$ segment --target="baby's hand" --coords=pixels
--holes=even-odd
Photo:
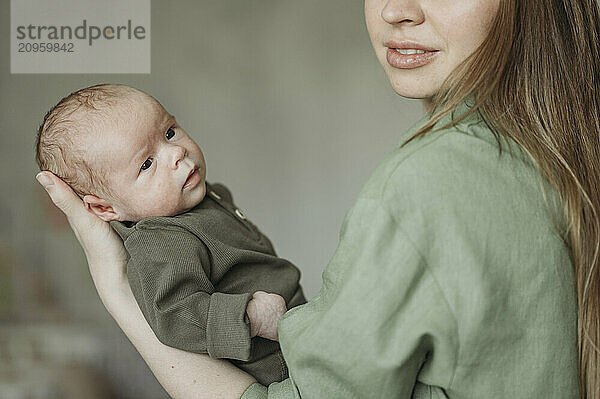
[[[250,320],[252,337],[258,336],[272,340],[278,340],[277,322],[280,318],[287,310],[285,301],[279,294],[270,294],[262,291],[258,291],[253,294],[253,298],[248,303],[246,311]]]

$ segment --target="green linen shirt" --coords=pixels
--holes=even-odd
[[[343,221],[337,250],[323,273],[322,287],[316,298],[286,313],[279,322],[280,343],[291,377],[266,387],[255,382],[244,394],[242,399],[277,398],[450,398],[455,399],[478,398],[577,398],[579,394],[577,367],[577,313],[573,270],[569,250],[562,238],[565,227],[557,194],[513,140],[497,140],[479,113],[473,113],[456,126],[428,134],[392,151],[378,166]],[[423,118],[400,138],[403,144],[427,119]],[[454,113],[458,118],[472,103],[463,103]],[[546,188],[549,206],[545,207],[541,186]],[[449,122],[449,115],[435,126]]]

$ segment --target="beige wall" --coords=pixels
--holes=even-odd
[[[42,321],[53,325],[74,326],[95,336],[100,352],[109,347],[100,367],[116,387],[120,380],[137,381],[132,388],[119,388],[127,398],[143,392],[150,397],[163,397],[96,297],[81,251],[63,218],[53,209],[33,178],[37,171],[33,156],[35,132],[45,112],[62,96],[81,87],[101,82],[126,83],[140,88],[156,96],[205,151],[209,181],[226,183],[239,206],[271,239],[280,255],[296,263],[303,272],[302,282],[309,298],[320,290],[321,273],[335,249],[341,220],[378,161],[397,144],[398,135],[422,116],[419,102],[399,98],[391,89],[371,50],[359,1],[335,0],[286,0],[152,1],[152,73],[148,75],[11,75],[9,59],[9,0],[0,0],[0,152],[0,315],[3,325],[39,326]]]

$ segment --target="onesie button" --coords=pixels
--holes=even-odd
[[[212,190],[209,193],[209,195],[213,197],[214,199],[221,200],[221,196],[217,194],[217,193]]]
[[[244,220],[247,218],[245,216],[239,208],[235,210],[236,215],[241,219]]]

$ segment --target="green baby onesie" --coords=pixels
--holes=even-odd
[[[223,185],[207,183],[207,193],[202,202],[188,212],[171,217],[152,217],[136,222],[110,222],[122,239],[128,253],[127,276],[135,297],[147,321],[160,341],[169,346],[197,353],[208,353],[211,357],[229,359],[237,366],[253,375],[260,383],[267,384],[287,378],[287,368],[277,342],[259,337],[250,338],[250,325],[245,309],[254,292],[261,291],[280,294],[290,309],[306,301],[299,283],[300,271],[287,260],[277,257],[271,242],[244,215],[234,204],[230,193]]]

